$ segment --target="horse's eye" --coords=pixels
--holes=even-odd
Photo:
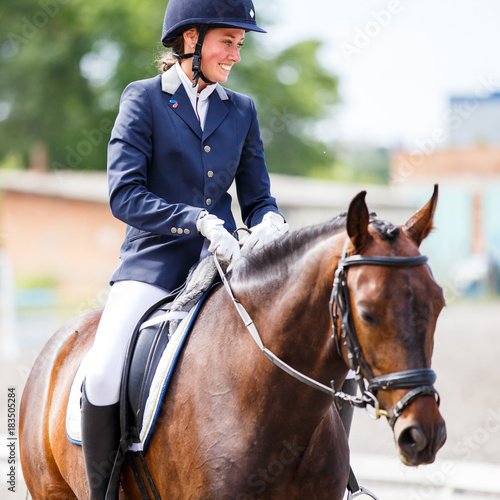
[[[360,314],[361,319],[366,323],[373,326],[378,326],[380,322],[378,318],[372,314],[369,313],[365,311],[361,311]]]

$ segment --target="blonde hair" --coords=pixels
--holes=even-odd
[[[180,54],[184,53],[184,38],[182,33],[170,44],[169,43],[166,50],[162,51],[156,61],[158,68],[161,73],[165,72],[173,66],[179,60],[172,53]]]

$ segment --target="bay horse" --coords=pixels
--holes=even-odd
[[[348,440],[333,401],[348,398],[339,390],[350,367],[355,368],[361,394],[347,403],[362,406],[372,405],[378,415],[385,415],[393,427],[396,447],[403,463],[414,466],[433,462],[447,435],[433,386],[434,374],[430,368],[436,320],[444,304],[443,295],[418,247],[430,232],[437,200],[437,185],[430,201],[401,227],[370,218],[363,191],[352,200],[348,212],[322,224],[301,229],[236,262],[227,277],[230,290],[253,323],[266,352],[313,383],[311,388],[270,362],[247,329],[224,286],[218,286],[204,304],[180,358],[145,458],[156,487],[162,499],[318,499],[340,500],[344,496],[349,473]],[[25,387],[20,409],[20,452],[24,478],[33,499],[89,498],[81,448],[68,440],[65,434],[65,413],[70,387],[77,367],[92,343],[101,312],[95,309],[68,322],[47,342],[35,363]],[[129,465],[122,470],[120,498],[135,499],[141,498]]]

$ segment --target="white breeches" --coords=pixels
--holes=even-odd
[[[168,291],[154,285],[136,281],[118,281],[112,287],[97,330],[93,348],[89,355],[91,360],[87,363],[86,384],[86,391],[89,401],[96,406],[104,406],[113,404],[119,401],[123,365],[129,341],[137,323],[147,309],[167,295]]]

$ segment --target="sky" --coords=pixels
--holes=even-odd
[[[442,146],[446,145],[446,133],[438,134],[450,124],[449,96],[466,95],[475,98],[486,97],[493,92],[500,91],[500,2],[496,0],[288,0],[275,0],[274,15],[279,21],[269,27],[266,43],[280,48],[302,39],[315,38],[323,42],[319,59],[341,79],[339,89],[342,102],[337,108],[332,119],[322,125],[318,133],[330,138],[356,143],[365,143],[388,147],[416,147],[435,135]],[[258,16],[258,4],[264,0],[254,0]]]

